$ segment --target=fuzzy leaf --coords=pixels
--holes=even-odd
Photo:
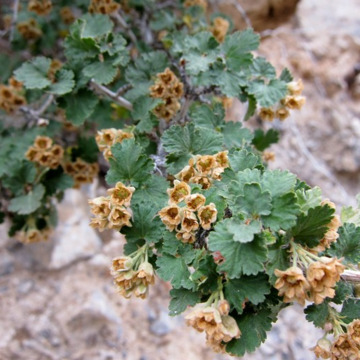
[[[316,187],[307,190],[303,189],[299,189],[295,192],[297,199],[297,201],[300,206],[302,212],[307,213],[310,208],[315,208],[315,207],[320,205],[322,200],[322,192],[320,188],[316,186]]]
[[[358,299],[350,298],[345,301],[342,308],[341,315],[345,317],[344,321],[347,323],[353,322],[352,321],[360,318],[360,300]]]
[[[270,292],[270,285],[268,281],[268,277],[264,274],[259,274],[255,276],[243,276],[238,279],[227,280],[225,287],[225,297],[236,310],[240,314],[244,311],[242,306],[245,299],[255,305],[259,304],[265,300],[265,295],[268,295]]]
[[[48,90],[50,93],[58,95],[63,95],[69,93],[74,87],[75,86],[74,75],[73,71],[69,70],[61,69],[56,72],[56,82],[52,83]]]
[[[261,230],[261,224],[259,221],[253,220],[248,224],[247,224],[243,221],[242,221],[235,219],[230,219],[233,221],[229,221],[228,226],[228,231],[233,234],[233,240],[241,243],[245,243],[250,242],[254,240],[254,235],[259,233]]]
[[[10,202],[9,207],[9,211],[24,215],[29,214],[37,210],[41,205],[41,200],[45,192],[45,187],[41,184],[37,184],[30,192],[25,195],[13,198]]]
[[[199,292],[194,292],[190,290],[182,288],[178,288],[180,289],[174,289],[170,290],[171,302],[170,300],[169,310],[169,314],[170,316],[174,316],[178,315],[184,311],[185,311],[188,306],[193,306],[197,304],[199,302],[201,293]]]
[[[203,104],[192,107],[190,113],[190,117],[194,122],[197,126],[205,128],[214,129],[221,127],[225,124],[224,120],[225,114],[224,107],[220,104],[216,104],[212,109],[209,105]]]
[[[305,315],[306,313],[306,318],[309,322],[313,322],[316,327],[318,327],[323,328],[323,327],[328,320],[329,315],[330,317],[329,310],[329,306],[327,302],[317,305],[313,304],[308,306],[304,311]]]
[[[52,84],[49,78],[48,80],[47,74],[49,70],[51,62],[51,59],[43,57],[38,57],[30,61],[23,63],[21,67],[14,72],[14,74],[17,80],[23,82],[25,88],[30,89],[43,89]]]
[[[261,186],[264,191],[268,191],[272,197],[276,197],[281,196],[293,190],[296,184],[296,176],[288,171],[276,170],[269,170],[264,172],[262,177]]]
[[[326,252],[333,257],[344,258],[344,263],[349,263],[357,265],[360,261],[360,227],[356,227],[355,224],[350,223],[346,223],[338,229],[339,237],[336,242],[332,243],[331,248]]]
[[[247,352],[253,352],[261,343],[265,341],[267,334],[267,332],[271,329],[272,325],[271,311],[265,308],[264,308],[254,313],[243,314],[237,319],[237,323],[242,334],[239,339],[233,339],[226,347],[226,351],[234,355],[241,357]]]
[[[276,73],[275,69],[266,59],[261,57],[256,57],[258,58],[255,58],[251,66],[250,65],[250,69],[252,76],[259,77],[264,77],[270,79],[272,79],[276,77]]]
[[[284,98],[287,92],[287,88],[285,82],[277,79],[272,79],[267,85],[261,80],[251,82],[248,89],[249,93],[254,95],[261,106],[265,107],[269,107],[275,104],[283,98]]]
[[[244,146],[245,143],[249,143],[253,140],[253,135],[249,129],[242,127],[241,122],[235,122],[229,121],[223,126],[222,133],[224,137],[224,144],[227,149],[230,149],[234,147],[239,147]]]
[[[76,94],[72,93],[67,95],[62,98],[60,103],[61,107],[65,109],[66,113],[66,118],[73,124],[77,126],[81,125],[93,112],[98,102],[98,97],[88,90],[83,89],[78,91]]]
[[[279,132],[273,129],[268,130],[265,134],[263,130],[260,129],[256,129],[254,133],[254,137],[252,142],[256,149],[260,151],[263,151],[267,148],[272,144],[277,143],[279,140]]]
[[[293,79],[293,77],[290,72],[287,68],[284,68],[280,75],[279,79],[287,83],[292,81]]]
[[[183,258],[181,257],[175,257],[167,254],[163,254],[157,258],[156,265],[158,266],[157,273],[162,279],[166,281],[170,281],[172,285],[175,289],[183,288],[188,289],[192,289],[193,285],[192,281],[190,279],[190,273],[188,268]]]
[[[100,84],[108,84],[113,81],[116,75],[118,70],[117,68],[113,66],[113,64],[111,60],[107,60],[103,61],[100,61],[94,62],[88,65],[83,69],[83,73],[87,78],[92,79],[97,83]]]
[[[295,241],[303,245],[305,245],[311,248],[317,246],[319,242],[323,237],[328,228],[327,226],[330,222],[333,216],[335,210],[327,205],[323,206],[318,206],[315,208],[309,209],[307,215],[301,214],[295,227],[291,231]]]
[[[264,263],[267,257],[267,250],[261,237],[256,237],[252,242],[246,243],[242,243],[235,241],[232,233],[228,229],[228,225],[231,221],[230,219],[226,219],[215,226],[215,231],[211,232],[209,236],[209,249],[214,252],[218,250],[225,259],[225,261],[219,266],[219,270],[227,273],[230,279],[239,277],[244,274],[247,275],[254,275],[264,270]]]
[[[147,203],[145,198],[144,202],[138,203],[132,203],[131,208],[133,212],[132,221],[132,227],[124,228],[121,232],[126,235],[127,241],[131,242],[135,242],[142,239],[149,243],[156,243],[161,240],[162,234],[165,229],[160,219],[157,215],[157,209],[152,206],[152,204]]]
[[[272,206],[271,203],[271,197],[269,191],[262,191],[260,185],[256,183],[250,184],[245,184],[244,189],[244,195],[239,196],[236,202],[236,209],[251,216],[264,215],[270,215]]]
[[[142,132],[150,132],[156,126],[157,119],[153,116],[151,112],[161,101],[160,99],[154,99],[147,96],[142,96],[137,99],[134,103],[134,109],[132,112],[132,116],[134,120],[139,121],[136,127],[137,131]],[[154,121],[154,117],[155,119],[156,121]]]
[[[107,15],[98,14],[90,15],[92,14],[87,14],[83,16],[82,15],[81,20],[83,21],[81,34],[81,38],[89,38],[93,39],[98,38],[111,32],[113,27],[113,23]]]
[[[261,158],[252,153],[244,149],[242,149],[234,152],[229,155],[229,159],[230,165],[233,171],[236,172],[242,171],[246,169],[252,169],[261,164]]]
[[[114,157],[109,159],[110,164],[110,168],[106,176],[106,181],[110,184],[114,184],[119,181],[130,183],[136,186],[145,182],[150,176],[153,169],[153,162],[147,156],[143,154],[143,150],[141,146],[135,143],[135,139],[126,139],[119,143],[113,145],[111,149]]]

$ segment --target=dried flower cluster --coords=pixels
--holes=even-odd
[[[210,305],[206,303],[200,303],[196,305],[189,314],[185,317],[187,325],[194,327],[197,331],[206,333],[207,342],[215,352],[225,352],[225,344],[233,339],[240,338],[241,333],[234,318],[228,315],[230,306],[226,300],[221,300],[218,304],[214,303]]]
[[[63,22],[67,25],[68,25],[72,24],[75,20],[76,18],[70,7],[66,7],[68,6],[61,8],[60,12],[60,16]]]
[[[17,24],[17,29],[19,32],[25,39],[30,40],[35,40],[42,36],[42,32],[36,20],[32,18],[25,21],[19,22]]]
[[[9,113],[13,113],[17,108],[26,104],[26,99],[22,95],[23,87],[21,82],[19,82],[14,78],[9,78],[8,85],[0,84],[0,108]]]
[[[229,21],[225,19],[222,17],[216,17],[213,21],[213,26],[211,27],[211,31],[216,40],[220,43],[222,43],[225,39],[225,37],[229,29],[230,25]]]
[[[189,165],[185,166],[179,173],[175,175],[176,178],[187,183],[193,183],[201,185],[203,189],[207,189],[211,187],[213,180],[221,180],[221,174],[224,172],[225,168],[229,167],[228,151],[223,151],[213,155],[197,155],[189,160]]]
[[[105,229],[112,229],[119,230],[124,226],[132,227],[130,222],[131,216],[130,204],[132,195],[136,188],[130,186],[126,187],[122,182],[118,182],[114,188],[108,189],[108,196],[104,196],[98,197],[89,201],[91,212],[96,216],[91,220],[90,224],[93,228],[97,228],[101,231]]]
[[[206,199],[204,195],[198,193],[192,194],[190,187],[186,182],[175,180],[173,188],[167,190],[169,197],[169,205],[159,211],[159,215],[162,221],[166,226],[169,231],[176,231],[176,237],[184,243],[194,243],[196,239],[196,233],[200,227],[205,230],[209,230],[211,228],[211,224],[215,222],[217,217],[217,210],[214,204],[212,203],[205,205]]]
[[[88,9],[90,13],[109,14],[110,14],[120,9],[120,4],[112,0],[91,0],[91,2]]]
[[[111,128],[109,129],[104,129],[98,132],[95,138],[97,144],[100,151],[103,152],[104,157],[108,160],[112,155],[111,150],[111,146],[112,146],[116,143],[120,143],[125,139],[133,138],[134,137],[133,133],[124,131],[120,129]]]
[[[318,261],[313,262],[306,268],[306,278],[304,275],[303,271],[300,267],[294,266],[283,271],[276,269],[274,273],[278,278],[274,286],[275,288],[279,290],[279,295],[284,297],[283,301],[286,303],[296,301],[305,306],[305,300],[313,301],[316,304],[321,304],[327,297],[332,299],[335,295],[334,287],[340,279],[341,274],[345,268],[341,261],[335,258],[320,257]]]
[[[61,146],[57,144],[53,144],[53,140],[46,136],[37,136],[32,146],[30,146],[25,155],[28,160],[37,163],[42,166],[47,168],[56,169],[61,163],[63,159],[64,150]]]
[[[316,346],[312,349],[317,357],[326,359],[337,360],[358,360],[360,357],[360,319],[355,320],[347,326],[346,333],[343,333],[336,337],[332,344],[327,338],[323,338],[318,341]]]
[[[47,241],[52,232],[52,231],[49,227],[43,228],[45,229],[39,230],[34,227],[26,227],[20,231],[17,232],[16,235],[17,240],[25,244]]]
[[[157,74],[157,78],[154,85],[150,87],[150,95],[154,98],[158,98],[163,100],[163,103],[157,106],[154,110],[154,112],[157,117],[165,119],[166,121],[170,121],[172,118],[180,108],[180,102],[177,100],[182,97],[183,93],[183,85],[172,71],[167,67],[164,72]]]
[[[267,121],[272,121],[276,118],[283,121],[290,116],[290,110],[300,110],[305,103],[306,99],[305,97],[301,95],[303,88],[303,83],[301,79],[297,81],[292,81],[287,84],[288,94],[285,98],[281,100],[279,105],[277,106],[275,110],[272,108],[261,108],[259,112],[259,116],[262,120]]]
[[[140,248],[139,250],[130,256],[124,256],[113,259],[111,270],[111,273],[114,278],[114,282],[117,292],[126,298],[130,298],[132,294],[143,299],[147,297],[149,285],[153,285],[155,281],[155,275],[153,267],[147,260],[146,248]]]
[[[64,171],[74,179],[74,188],[80,188],[81,185],[87,183],[92,183],[94,178],[98,175],[99,169],[98,163],[89,163],[85,161],[80,158],[77,158],[76,161],[68,161],[63,164]]]
[[[187,0],[184,2],[184,6],[186,7],[197,6],[202,7],[205,11],[207,8],[207,1],[205,0]]]
[[[30,0],[28,4],[28,10],[32,12],[35,12],[37,15],[42,16],[48,15],[51,11],[52,7],[52,3],[51,0]]]

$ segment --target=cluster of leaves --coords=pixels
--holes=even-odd
[[[126,237],[125,254],[131,254],[146,243],[149,247],[149,260],[155,268],[157,275],[172,284],[170,310],[171,315],[181,314],[187,307],[207,300],[221,286],[230,307],[230,311],[243,335],[227,344],[226,351],[239,356],[255,350],[265,339],[280,310],[286,306],[274,287],[274,269],[284,270],[291,266],[289,252],[291,241],[309,248],[317,246],[328,229],[334,210],[321,204],[321,190],[310,187],[287,171],[268,170],[262,159],[262,151],[278,140],[278,132],[259,129],[253,132],[243,126],[243,122],[254,116],[258,107],[270,107],[279,103],[287,94],[287,83],[293,79],[286,68],[278,77],[273,66],[263,58],[254,56],[252,52],[259,46],[259,36],[249,29],[228,34],[222,44],[214,38],[202,7],[185,7],[182,1],[128,1],[126,7],[111,15],[85,14],[88,2],[83,0],[74,13],[82,14],[70,27],[64,40],[43,29],[44,39],[27,45],[16,35],[12,44],[15,49],[29,48],[37,57],[23,63],[13,74],[23,84],[28,105],[22,108],[12,125],[4,114],[4,125],[1,129],[0,170],[1,212],[12,220],[11,235],[22,228],[30,218],[55,226],[53,197],[60,200],[65,189],[74,184],[62,168],[42,170],[24,156],[37,135],[47,135],[63,146],[68,157],[93,162],[98,159],[109,186],[119,182],[136,187],[132,200],[132,227],[124,227],[121,231]],[[195,244],[184,244],[165,228],[157,214],[168,203],[167,191],[175,175],[196,155],[211,155],[228,149],[230,166],[207,191],[192,183],[192,190],[205,195],[207,204],[214,203],[218,212],[216,224],[208,231],[198,232]],[[180,112],[169,122],[155,116],[153,110],[162,100],[151,98],[149,89],[160,72],[171,67],[184,86]],[[340,236],[325,255],[341,258],[351,267],[360,262],[360,217],[358,209],[346,208],[343,213],[343,225],[339,231]],[[94,139],[96,131],[105,128],[125,128],[135,136],[113,145],[108,165],[98,154]],[[342,314],[348,322],[359,315],[360,307],[351,285],[339,283],[333,303],[344,303]],[[225,110],[221,102],[224,97],[236,98],[249,105],[243,120],[225,121]],[[329,300],[320,305],[310,305],[306,310],[307,318],[321,328],[329,318]],[[48,75],[54,57],[63,63],[52,80]],[[56,54],[41,43],[56,44]],[[42,108],[45,102],[49,105],[40,114],[30,106]],[[56,23],[56,6],[50,16]],[[70,133],[66,127],[69,122],[74,128]],[[19,16],[29,16],[24,9]],[[53,43],[46,36],[54,36]],[[69,5],[65,0],[59,6]]]

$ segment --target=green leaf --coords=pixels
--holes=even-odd
[[[277,278],[274,274],[275,269],[284,270],[290,267],[289,258],[289,254],[288,249],[282,242],[278,240],[274,245],[269,246],[268,258],[268,262],[266,266],[266,272],[270,278],[270,283],[273,284],[276,282]]]
[[[78,138],[77,143],[77,147],[74,147],[72,150],[71,156],[76,159],[78,157],[79,157],[89,163],[97,162],[98,159],[99,149],[96,142],[94,137],[82,137],[82,136]]]
[[[276,197],[281,196],[295,189],[296,181],[296,176],[288,171],[278,170],[268,170],[263,173],[261,183],[261,187],[264,191],[268,191],[272,197]]]
[[[58,95],[63,95],[69,93],[74,87],[75,86],[74,75],[73,71],[69,70],[61,69],[56,72],[56,82],[51,84],[51,85],[48,90],[50,93]]]
[[[360,226],[360,195],[359,193],[356,197],[357,201],[357,206],[358,207],[354,208],[351,206],[346,207],[342,207],[341,212],[341,216],[340,216],[342,224],[343,223],[347,223],[345,222],[353,223],[357,226]]]
[[[200,127],[212,129],[220,128],[226,123],[224,122],[225,112],[223,106],[220,104],[216,104],[213,108],[205,104],[196,105],[191,108],[189,116],[194,121],[195,125]]]
[[[110,168],[106,176],[106,181],[110,184],[114,184],[119,181],[135,185],[135,187],[145,182],[150,176],[153,169],[153,163],[150,158],[143,154],[143,150],[141,146],[136,144],[134,139],[126,139],[119,143],[113,145],[111,149],[114,157],[109,159],[110,164]]]
[[[214,85],[218,85],[220,89],[223,94],[229,97],[239,97],[241,90],[241,86],[245,86],[247,84],[246,77],[238,73],[231,72],[230,70],[225,70],[227,71],[223,71],[212,81]]]
[[[83,72],[83,73],[87,78],[92,79],[97,83],[100,84],[108,84],[112,82],[117,74],[118,70],[117,68],[113,66],[113,64],[111,60],[107,60],[103,61],[100,61],[94,62],[84,67]]]
[[[163,177],[155,175],[151,175],[148,180],[141,184],[136,190],[132,198],[134,202],[139,202],[143,199],[149,203],[153,204],[153,206],[159,209],[165,206],[168,200],[168,196],[166,191],[169,187],[169,183]]]
[[[149,243],[156,243],[161,240],[162,234],[165,229],[160,219],[157,215],[157,209],[152,206],[152,204],[147,203],[146,199],[143,199],[143,202],[139,203],[134,203],[132,200],[131,208],[133,212],[132,221],[132,227],[128,227],[124,228],[121,232],[125,235],[128,242],[136,242],[141,239],[142,239]]]
[[[325,233],[328,229],[327,225],[329,224],[334,214],[335,210],[327,205],[323,206],[318,206],[315,208],[311,208],[305,216],[305,214],[301,214],[295,227],[291,231],[295,241],[303,245],[310,247],[314,247],[318,245],[320,240],[322,239]]]
[[[352,321],[360,318],[360,300],[356,299],[350,298],[343,303],[343,305],[342,310],[340,315],[345,317],[344,321],[347,323],[353,322]]]
[[[204,293],[213,292],[217,290],[218,286],[218,275],[216,270],[217,266],[214,261],[213,255],[206,255],[201,258],[198,265],[193,263],[193,267],[196,269],[191,275],[191,280],[198,284],[198,288]]]
[[[277,143],[279,140],[279,132],[275,130],[271,129],[264,133],[264,131],[260,129],[256,129],[254,133],[254,137],[252,142],[256,149],[260,151],[264,151],[267,148],[272,144]]]
[[[157,275],[161,277],[164,281],[170,281],[172,285],[175,289],[183,288],[188,289],[193,289],[193,284],[190,278],[190,273],[187,265],[182,257],[176,257],[166,254],[162,254],[164,255],[158,257],[156,263],[158,267],[157,271]]]
[[[270,215],[272,206],[271,203],[271,197],[268,191],[263,192],[259,184],[255,183],[250,184],[245,184],[244,189],[244,195],[239,196],[236,202],[236,209],[251,216],[266,215]]]
[[[353,294],[354,289],[352,284],[344,281],[340,281],[336,284],[335,291],[335,297],[331,299],[331,302],[333,302],[337,304],[341,304],[347,299],[354,295]]]
[[[242,334],[239,339],[233,339],[226,347],[226,351],[231,354],[241,357],[247,352],[253,352],[261,343],[265,341],[268,332],[272,326],[272,314],[269,309],[263,308],[258,311],[258,312],[243,314],[237,319],[237,323]]]
[[[249,95],[248,98],[248,106],[247,111],[244,117],[244,121],[246,121],[252,117],[255,114],[257,106],[257,102],[255,97],[251,95]]]
[[[277,231],[281,229],[288,230],[296,224],[297,217],[300,212],[300,208],[296,202],[296,198],[293,193],[290,193],[274,198],[272,202],[272,208],[270,216],[263,216],[262,220],[265,227],[270,227],[273,231]]]
[[[281,80],[287,83],[292,81],[293,79],[293,77],[290,72],[287,68],[284,68],[279,78]]]
[[[310,322],[315,323],[313,324],[317,327],[323,328],[326,322],[327,322],[330,315],[329,310],[329,306],[327,302],[317,305],[313,304],[308,306],[304,311],[306,315],[306,319]]]
[[[241,278],[237,279],[228,280],[225,285],[225,297],[230,303],[231,307],[233,307],[237,310],[238,314],[242,314],[243,310],[243,303],[245,299],[251,303],[255,305],[259,304],[265,300],[265,295],[270,294],[270,285],[268,281],[268,277],[262,273],[255,276],[242,276]]]
[[[8,209],[12,212],[16,212],[16,213],[24,215],[29,214],[37,210],[41,205],[41,200],[45,192],[45,187],[41,184],[37,184],[28,194],[13,198],[10,202]]]
[[[350,223],[346,223],[338,229],[339,237],[335,242],[331,244],[331,248],[326,252],[333,257],[344,258],[344,262],[353,264],[357,265],[360,261],[360,227],[356,227],[355,224]]]
[[[264,77],[270,79],[272,79],[276,77],[276,72],[275,68],[264,58],[262,57],[258,57],[253,60],[253,61],[250,67],[250,69],[252,76],[259,77]]]
[[[255,220],[253,220],[248,224],[241,220],[234,218],[232,218],[228,223],[228,230],[233,236],[233,240],[241,243],[245,243],[250,242],[254,240],[254,235],[260,233],[262,227],[260,222]]]
[[[239,31],[227,36],[222,46],[222,49],[225,55],[227,65],[230,69],[234,71],[238,71],[242,68],[251,64],[253,56],[249,52],[257,49],[259,45],[259,35],[256,34],[250,29],[243,31],[239,32]]]
[[[261,160],[260,157],[244,149],[242,149],[234,152],[229,155],[229,159],[230,165],[233,171],[236,172],[243,171],[246,169],[252,169],[256,167],[261,164]]]
[[[271,107],[279,101],[286,96],[287,91],[287,87],[284,81],[276,79],[271,79],[267,85],[264,81],[260,80],[254,81],[249,84],[248,92],[254,95],[261,106],[266,107]]]
[[[81,38],[89,38],[93,39],[98,38],[111,32],[113,28],[113,23],[107,15],[97,14],[92,15],[90,14],[86,14],[81,17],[82,23]]]
[[[60,169],[55,169],[57,170],[49,170],[46,174],[43,181],[42,181],[46,189],[46,194],[48,195],[52,195],[59,191],[63,191],[67,189],[67,188],[71,188],[74,184],[74,181],[72,177],[66,174]]]
[[[66,113],[66,118],[73,124],[77,126],[83,124],[86,119],[92,114],[99,100],[97,96],[90,91],[85,89],[80,89],[76,94],[72,93],[67,95],[60,99],[60,106],[65,109]]]
[[[302,212],[307,213],[310,208],[315,208],[315,207],[320,205],[322,200],[322,192],[320,188],[316,186],[315,187],[307,190],[303,189],[303,188],[296,190],[295,194],[297,198],[297,201],[300,206]]]
[[[264,270],[264,263],[267,257],[267,250],[261,237],[256,237],[252,242],[246,243],[241,243],[234,240],[233,235],[228,229],[228,225],[231,221],[231,219],[226,219],[216,224],[215,231],[212,231],[209,236],[209,249],[214,252],[218,250],[225,259],[223,263],[219,265],[219,270],[226,272],[230,279],[239,277],[244,274],[247,275],[255,275]]]
[[[151,132],[151,131],[157,123],[156,117],[152,116],[151,111],[162,101],[159,99],[155,99],[148,96],[141,96],[135,101],[133,105],[134,109],[132,112],[132,116],[135,121],[139,121],[137,124],[136,129],[140,132]]]
[[[38,57],[30,61],[23,63],[21,67],[14,72],[15,76],[17,80],[23,82],[25,88],[30,89],[43,89],[50,85],[51,85],[51,81],[48,79],[47,74],[49,70],[51,62],[51,59],[43,57]]]
[[[182,288],[178,288],[180,289],[174,289],[170,290],[171,302],[170,300],[169,310],[170,310],[169,314],[170,316],[174,316],[178,315],[184,311],[185,311],[188,306],[193,306],[200,301],[200,297],[201,293],[199,292],[194,292],[190,290]]]
[[[239,122],[235,122],[229,121],[224,126],[222,131],[224,138],[224,144],[227,149],[230,149],[234,147],[241,147],[246,143],[250,143],[253,138],[253,133],[248,129],[241,126],[243,125]]]

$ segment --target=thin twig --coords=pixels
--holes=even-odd
[[[341,278],[346,281],[348,281],[354,283],[360,283],[360,272],[358,271],[349,270],[345,270],[341,275]]]
[[[116,96],[122,95],[123,94],[132,88],[132,85],[128,84],[126,84],[122,86],[116,91]]]
[[[238,0],[227,0],[226,2],[233,4],[238,11],[241,15],[247,26],[248,27],[253,28],[252,23],[245,10],[240,4]]]
[[[132,42],[135,44],[137,43],[137,39],[135,35],[129,26],[124,19],[120,14],[120,13],[117,12],[112,14],[113,17],[122,28],[125,29]]]
[[[14,0],[13,9],[13,14],[11,23],[10,28],[10,33],[9,38],[10,44],[13,40],[15,31],[15,26],[17,22],[18,13],[19,1],[20,0]]]
[[[129,110],[133,110],[133,106],[131,102],[130,102],[124,98],[118,95],[114,92],[102,85],[98,84],[93,80],[91,80],[91,87],[98,92],[107,96],[113,100],[115,102],[121,106]]]
[[[21,106],[19,110],[24,114],[26,119],[28,120],[27,127],[32,127],[35,123],[39,126],[43,126],[48,124],[49,120],[41,118],[41,116],[47,109],[51,104],[53,101],[54,97],[51,93],[44,102],[37,110],[30,108],[26,106]]]

